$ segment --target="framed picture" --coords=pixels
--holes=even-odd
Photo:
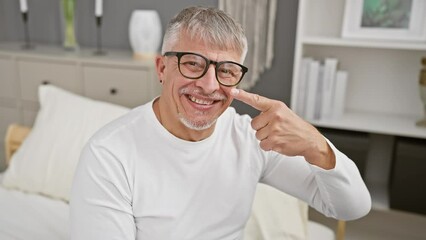
[[[342,38],[372,39],[391,40],[414,41],[426,41],[426,0],[346,0],[342,33]]]

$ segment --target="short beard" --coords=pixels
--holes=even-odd
[[[194,130],[200,131],[208,129],[214,125],[216,123],[217,119],[201,121],[193,121],[187,118],[178,110],[178,117],[182,124],[188,128]],[[179,92],[181,95],[186,94],[197,94],[202,95],[208,98],[214,99],[217,100],[224,101],[228,98],[223,94],[217,93],[209,94],[207,95],[203,93],[201,89],[197,88],[193,89],[187,88],[181,88]]]
[[[200,122],[192,121],[186,118],[180,113],[179,114],[179,119],[181,122],[183,124],[188,128],[193,130],[200,131],[208,129],[213,126],[216,122],[217,119],[214,119],[210,121],[204,121]]]

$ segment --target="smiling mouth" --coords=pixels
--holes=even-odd
[[[195,104],[206,105],[210,105],[215,104],[213,103],[220,101],[218,100],[212,100],[200,99],[195,97],[191,95],[187,95],[187,98],[192,102],[197,103]]]

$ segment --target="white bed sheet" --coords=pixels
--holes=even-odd
[[[3,175],[0,172],[0,240],[69,240],[69,205],[61,200],[55,200],[41,195],[25,193],[20,191],[7,189],[1,185]],[[247,239],[253,239],[249,236],[254,233],[249,230],[245,232],[248,234]],[[289,205],[296,211],[301,211],[298,206]],[[280,201],[282,206],[288,205],[288,201]],[[300,239],[291,234],[290,239]],[[302,227],[306,225],[299,223]],[[318,236],[316,233],[311,236]],[[266,231],[270,231],[269,226]],[[294,233],[294,225],[292,228]],[[313,230],[308,227],[308,230]],[[288,209],[286,211],[288,216]],[[331,235],[333,233],[330,229]],[[292,221],[296,220],[292,218]],[[282,221],[280,220],[280,226]],[[334,237],[329,239],[334,239]]]
[[[46,240],[65,240],[69,238],[69,206],[65,202],[34,194],[25,193],[15,190],[7,189],[0,185],[0,240],[35,240],[39,239]],[[0,184],[2,181],[2,174],[0,174]]]

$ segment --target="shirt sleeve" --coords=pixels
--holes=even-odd
[[[114,155],[104,148],[89,143],[83,150],[75,175],[71,194],[70,205],[71,239],[90,239],[97,240],[118,239],[122,240],[127,239],[135,239],[136,233],[135,225],[132,210],[132,201],[130,187],[127,178],[125,169],[120,161],[115,158]]]
[[[371,210],[371,198],[368,190],[354,162],[336,148],[331,142],[327,140],[335,155],[336,159],[336,164],[335,168],[328,170],[309,164],[304,158],[299,156],[295,157],[284,156],[274,152],[271,152],[264,169],[263,176],[260,181],[307,202],[312,207],[329,217],[344,220],[351,220],[359,218],[366,215]]]

